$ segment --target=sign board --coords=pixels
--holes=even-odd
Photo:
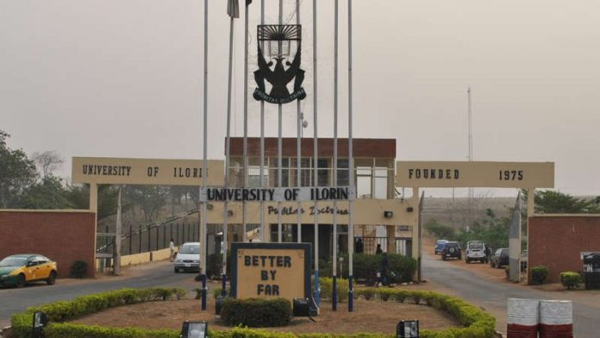
[[[218,202],[268,202],[275,201],[279,202],[294,201],[322,201],[345,200],[354,200],[356,196],[354,187],[298,187],[276,188],[262,188],[258,187],[248,188],[203,187],[200,192],[200,201],[205,202],[209,201]]]
[[[430,161],[426,162],[418,161],[397,161],[396,185],[404,187],[432,187],[436,188],[469,187],[510,188],[554,188],[554,162],[452,162]]]
[[[203,182],[203,175],[207,175],[207,183],[212,185],[224,184],[224,163],[220,160],[209,160],[207,164],[207,173],[203,173],[203,160],[197,160],[138,159],[126,158],[95,158],[73,157],[72,166],[72,183],[82,183],[138,185],[165,185],[188,186],[201,186]]]
[[[231,295],[237,299],[281,297],[291,301],[295,298],[310,298],[310,285],[311,247],[310,243],[232,243],[232,260]]]

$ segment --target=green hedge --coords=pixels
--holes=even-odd
[[[87,264],[85,261],[77,260],[72,263],[72,264],[70,268],[70,277],[74,278],[78,278],[80,279],[86,277],[87,273],[87,268],[88,270]]]
[[[179,330],[149,330],[138,328],[114,328],[85,325],[61,322],[75,317],[100,311],[110,307],[171,298],[181,298],[185,292],[180,289],[156,289],[139,290],[129,289],[119,290],[81,297],[69,302],[58,302],[38,307],[27,308],[26,312],[13,315],[11,321],[14,337],[29,337],[30,333],[33,311],[44,311],[49,317],[50,322],[45,331],[47,338],[67,337],[80,338],[86,337],[93,338],[138,338],[142,337],[155,338],[171,338],[179,337]],[[358,288],[354,290],[355,298],[362,297],[369,299],[426,305],[445,312],[460,322],[463,327],[439,331],[420,330],[420,338],[490,338],[494,336],[495,318],[460,299],[428,291],[413,291],[388,288]],[[237,327],[227,331],[209,331],[210,338],[372,338],[395,338],[395,333],[317,334],[313,333],[309,334],[278,333],[257,329],[251,329]],[[291,307],[287,301],[287,308],[291,312]]]
[[[30,307],[23,313],[13,315],[11,319],[12,332],[17,337],[28,337],[30,333],[33,314],[36,311],[42,311],[47,315],[50,324],[45,331],[47,337],[83,337],[87,334],[77,335],[77,331],[85,331],[86,326],[66,323],[62,322],[98,312],[113,307],[152,301],[185,298],[185,291],[180,288],[151,288],[149,289],[123,289],[85,296],[78,297],[71,301],[60,301],[35,307]],[[130,329],[118,329],[93,327],[87,337],[143,337],[134,332],[129,334]],[[114,330],[127,330],[121,335],[112,336]],[[73,335],[65,333],[73,331]]]
[[[366,299],[378,298],[384,301],[394,301],[404,303],[413,303],[419,305],[427,305],[447,313],[451,316],[459,321],[464,327],[460,328],[453,328],[442,331],[438,331],[420,330],[420,337],[425,338],[490,338],[494,336],[495,322],[495,318],[461,299],[428,291],[416,291],[402,290],[390,288],[360,288],[354,290],[354,298],[362,296]]]
[[[540,265],[539,266],[535,266],[531,268],[531,279],[533,284],[539,285],[543,284],[546,280],[549,273],[549,271],[547,267]]]
[[[319,285],[321,292],[320,294],[321,298],[332,299],[332,290],[333,278],[319,278]],[[339,302],[346,302],[348,298],[348,279],[343,279],[337,278],[337,298]]]
[[[387,253],[387,257],[389,270],[394,272],[397,276],[388,275],[392,283],[412,282],[417,268],[417,263],[415,259],[398,254]],[[360,254],[353,254],[353,278],[367,281],[367,284],[373,284],[376,279],[376,275],[380,268],[382,255]],[[332,263],[330,261],[323,263],[320,271],[320,275],[326,277],[332,276]],[[344,258],[343,271],[344,276],[348,275],[348,255],[339,255]]]
[[[292,315],[292,306],[290,301],[284,298],[264,299],[255,298],[247,299],[243,299],[225,298],[223,302],[221,313],[221,320],[228,326],[269,327],[274,327],[285,326],[290,323]]]
[[[560,281],[563,286],[568,289],[574,289],[578,288],[582,280],[580,274],[577,272],[570,271],[566,272],[561,272],[559,276],[560,276]]]

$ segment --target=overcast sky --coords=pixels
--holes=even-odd
[[[468,151],[467,87],[472,87],[474,159],[489,161],[550,161],[556,164],[555,186],[559,191],[579,195],[599,195],[600,141],[600,3],[596,0],[515,0],[493,1],[469,0],[446,1],[354,0],[354,138],[397,138],[397,160],[467,160]],[[0,129],[12,134],[8,145],[30,153],[55,150],[65,158],[64,175],[70,174],[70,157],[202,158],[203,1],[175,0],[54,0],[50,1],[6,0],[0,2]],[[209,0],[209,159],[223,159],[226,115],[228,23],[225,0]],[[319,0],[318,26],[319,136],[333,136],[333,0]],[[303,68],[308,71],[304,86],[309,95],[301,104],[309,125],[304,135],[313,136],[312,1],[303,0],[301,14],[303,29]],[[237,19],[232,136],[243,136],[243,21]],[[340,137],[347,137],[347,1],[340,1]],[[284,136],[295,137],[295,103],[284,106]],[[256,54],[255,34],[260,1],[251,4],[250,52]],[[267,136],[277,136],[277,106],[267,105]],[[259,136],[258,104],[250,97],[250,136]],[[277,23],[277,1],[267,0],[268,12],[266,23]],[[285,18],[295,20],[291,15],[295,1],[284,0]],[[256,68],[255,55],[250,64],[250,72]]]

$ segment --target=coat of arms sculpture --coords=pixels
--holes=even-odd
[[[295,100],[301,100],[305,98],[306,94],[302,86],[305,71],[300,68],[301,58],[301,25],[258,25],[258,65],[259,69],[254,72],[254,77],[258,87],[254,91],[253,96],[256,100],[279,104],[283,104],[291,102]],[[288,85],[293,79],[293,88],[291,94]],[[290,51],[295,45],[296,49],[295,55],[290,55]],[[265,60],[265,54],[263,48],[267,49],[269,61]],[[270,91],[267,93],[266,81],[270,84]]]

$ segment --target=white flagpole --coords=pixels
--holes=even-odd
[[[248,36],[249,24],[248,3],[246,0],[245,11],[244,45],[244,119],[243,156],[244,187],[248,187]],[[242,215],[242,220],[243,242],[248,242],[247,233],[247,204],[244,199],[242,206],[243,206]]]
[[[338,35],[339,7],[338,0],[335,0],[334,4],[334,84],[334,111],[333,132],[334,136],[333,155],[333,186],[337,186],[338,137],[338,131],[337,127],[338,121]],[[332,310],[337,311],[337,249],[338,245],[337,222],[337,203],[334,199],[333,204],[333,252],[333,262],[332,291]]]
[[[283,112],[282,105],[280,102],[278,105],[278,187],[282,188],[282,126]],[[282,227],[281,206],[281,202],[277,201],[278,213],[278,242],[281,243],[282,241]],[[283,0],[279,0],[279,25],[282,25],[283,21]],[[279,46],[279,57],[281,57],[282,51],[282,44],[280,41]]]
[[[229,185],[230,157],[230,135],[231,113],[232,80],[233,56],[233,47],[234,25],[234,16],[230,16],[230,30],[229,53],[228,83],[227,106],[226,145],[226,156],[224,189],[227,189]],[[223,220],[223,245],[222,249],[223,253],[222,258],[222,297],[226,296],[226,273],[228,238],[228,202],[224,201]]]
[[[204,0],[204,60],[203,95],[203,166],[202,173],[203,187],[207,186],[207,149],[208,111],[207,107],[208,93],[207,89],[208,85],[208,0]],[[206,236],[207,232],[207,202],[203,202],[202,205],[201,219],[200,236],[200,259],[201,263],[200,267],[201,281],[201,290],[202,295],[201,300],[201,310],[206,310],[207,305],[206,301],[207,297],[207,277],[206,272],[207,262],[206,258],[207,250]]]
[[[265,120],[264,115],[265,105],[264,101],[260,101],[260,177],[260,185],[263,189],[265,187],[264,176],[265,149],[265,139],[264,135],[265,125]],[[270,234],[270,226],[265,226],[264,201],[260,200],[260,224],[261,228],[260,230],[261,242],[265,242],[267,237],[266,232],[268,230]],[[261,25],[264,25],[265,11],[265,0],[261,0],[261,8],[260,6],[261,14]],[[264,54],[264,43],[262,43],[261,48]]]
[[[313,166],[313,185],[318,187],[318,122],[317,113],[318,109],[317,90],[317,44],[317,0],[313,0],[313,92],[314,129]],[[317,305],[320,305],[319,271],[319,236],[318,232],[319,228],[318,209],[318,203],[315,199],[314,204],[314,240],[315,252],[314,256],[315,276],[315,282],[314,299]]]
[[[352,0],[348,0],[348,102],[349,138],[348,136],[349,144],[349,181],[351,190],[355,192],[353,148],[352,129],[353,131],[352,104]],[[353,222],[353,200],[349,200],[348,229],[349,276],[348,303],[348,311],[353,312],[353,253],[354,249],[353,244],[354,231]]]
[[[301,185],[301,145],[302,136],[301,138],[302,129],[301,104],[300,100],[296,100],[297,106],[297,173],[296,186],[300,187]],[[297,202],[297,242],[300,243],[302,242],[301,233],[302,235],[301,208],[301,202]],[[300,25],[300,0],[296,0],[296,24]]]
[[[471,89],[469,86],[467,91],[468,97],[468,145],[469,149],[468,158],[469,162],[473,162],[473,143],[472,124],[472,120]],[[466,231],[468,232],[470,231],[470,227],[473,222],[474,218],[473,216],[474,212],[473,208],[474,192],[473,187],[469,187],[468,191],[469,199],[469,219],[466,226]]]

